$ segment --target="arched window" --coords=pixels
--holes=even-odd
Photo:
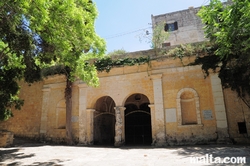
[[[199,97],[197,93],[194,89],[190,88],[184,88],[180,90],[177,95],[177,107],[178,121],[178,125],[192,125],[201,124],[201,120],[199,104]]]

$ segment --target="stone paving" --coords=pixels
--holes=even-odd
[[[98,147],[94,146],[90,147],[78,146],[49,145],[32,143],[24,143],[8,148],[0,148],[0,165],[4,165],[12,166],[19,165],[52,166],[126,166],[163,166],[165,165],[170,166],[181,165],[179,166],[198,165],[250,165],[250,146],[238,145],[220,145],[222,146],[214,145],[190,146],[181,146],[158,148],[152,147],[126,146],[118,148],[112,147]],[[246,157],[246,164],[240,164],[232,163],[230,164],[221,164],[209,163],[210,159],[206,159],[206,155],[214,158],[211,161],[215,162],[215,157],[223,159],[226,157],[233,157],[233,162],[235,157]],[[199,163],[191,163],[190,157],[199,157]]]

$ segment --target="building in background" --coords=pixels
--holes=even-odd
[[[161,45],[164,47],[178,45],[182,44],[200,42],[205,41],[203,29],[202,29],[204,25],[202,24],[201,20],[197,15],[197,14],[200,9],[200,7],[195,8],[193,7],[189,7],[189,9],[174,12],[153,16],[152,14],[151,17],[153,28],[158,24],[163,22],[164,24],[164,30],[170,34],[168,39]]]

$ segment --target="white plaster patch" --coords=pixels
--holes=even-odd
[[[78,116],[72,116],[71,118],[71,122],[78,122],[79,121],[78,118],[79,120]]]
[[[172,108],[168,109],[165,109],[166,122],[169,123],[173,122],[177,122],[176,112],[176,108]]]

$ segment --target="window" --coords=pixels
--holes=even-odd
[[[178,30],[178,23],[176,22],[172,22],[174,23],[169,23],[165,24],[164,30],[167,31],[173,31]]]
[[[244,122],[238,122],[238,129],[240,134],[246,134],[247,132],[246,123]]]
[[[184,125],[194,125],[201,124],[201,119],[199,105],[199,98],[197,93],[194,89],[190,88],[184,88],[180,90],[177,95],[177,108],[178,120],[178,124],[179,126]]]
[[[168,42],[166,43],[162,43],[162,47],[165,48],[172,45],[170,44],[172,43]]]

